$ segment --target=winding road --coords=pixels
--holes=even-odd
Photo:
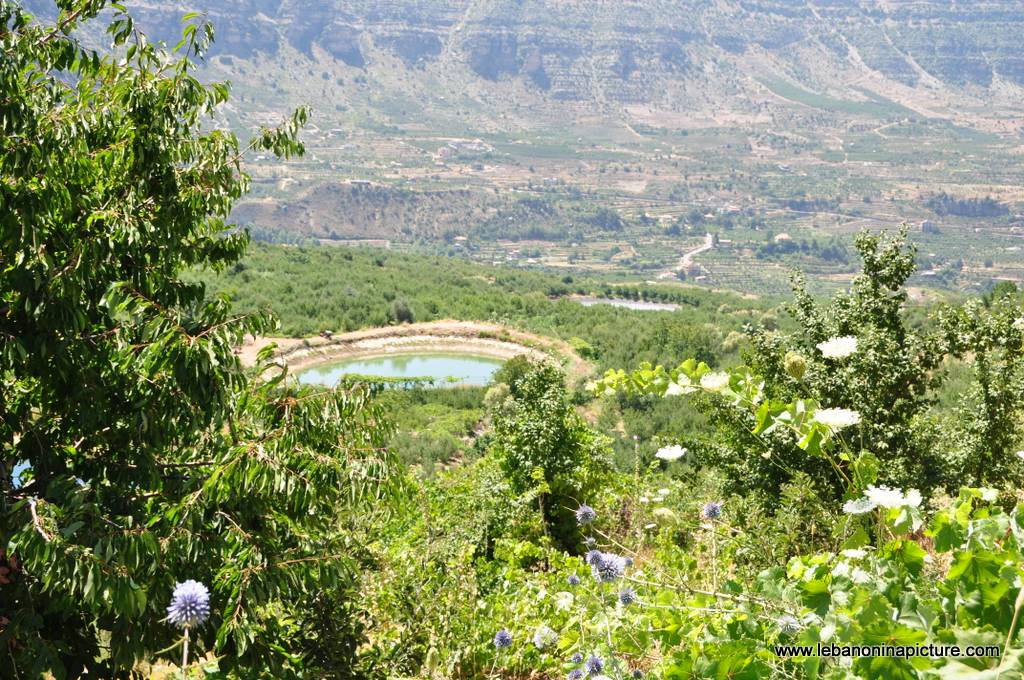
[[[663,272],[657,276],[657,279],[662,280],[675,277],[678,272],[686,270],[692,263],[694,257],[713,248],[713,235],[707,232],[703,245],[685,252],[680,259],[676,269]]]

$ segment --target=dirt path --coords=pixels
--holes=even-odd
[[[292,371],[325,362],[371,355],[424,352],[463,352],[507,359],[520,354],[526,354],[538,359],[553,357],[562,362],[571,381],[590,375],[594,369],[565,342],[491,323],[447,320],[369,329],[334,335],[329,339],[318,336],[304,339],[263,337],[247,341],[240,350],[240,358],[246,366],[254,365],[259,351],[271,344],[276,344],[275,358],[284,361]]]

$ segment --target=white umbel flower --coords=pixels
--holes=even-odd
[[[913,489],[909,490],[908,494],[904,495],[900,489],[892,489],[886,486],[882,486],[876,487],[870,484],[864,493],[867,498],[878,506],[891,509],[894,508],[901,508],[907,506],[914,507],[918,507],[922,500],[920,493]]]
[[[909,489],[905,495],[900,489],[893,489],[886,486],[877,486],[869,485],[865,491],[864,497],[848,501],[843,506],[844,512],[848,514],[863,514],[871,511],[878,507],[889,509],[910,507],[915,508],[919,507],[923,500],[919,491],[915,489]]]
[[[842,408],[826,408],[815,411],[813,418],[815,421],[828,427],[834,430],[839,430],[860,423],[861,418],[858,412]]]
[[[727,387],[729,383],[729,374],[725,372],[714,372],[705,374],[701,377],[700,382],[701,387],[709,391],[717,392]]]
[[[693,384],[689,377],[683,373],[680,373],[675,381],[670,383],[665,394],[667,396],[674,396],[688,394],[695,392],[697,388]]]
[[[816,346],[825,358],[829,358],[838,359],[847,357],[855,353],[857,349],[858,342],[856,336],[843,336],[831,338],[824,342],[817,344]]]
[[[860,498],[858,499],[850,500],[843,504],[843,509],[844,513],[853,515],[864,514],[870,512],[878,506],[870,498]]]
[[[661,448],[657,451],[655,455],[656,458],[667,461],[675,461],[687,454],[687,449],[677,445],[672,445]]]
[[[887,508],[896,508],[901,507],[903,500],[903,495],[900,489],[892,489],[886,486],[882,486],[876,487],[870,484],[865,491],[865,496],[876,505]]]
[[[852,582],[858,585],[862,585],[870,583],[874,580],[870,573],[858,567],[853,569],[850,576]]]

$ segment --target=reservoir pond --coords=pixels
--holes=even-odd
[[[397,353],[387,355],[350,358],[316,365],[296,372],[296,377],[299,383],[334,387],[345,375],[357,375],[399,379],[432,378],[438,386],[483,386],[489,384],[495,372],[504,363],[503,359],[478,355],[458,353]]]

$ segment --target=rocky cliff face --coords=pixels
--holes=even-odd
[[[678,0],[671,2],[635,0],[187,0],[180,6],[151,3],[127,3],[142,25],[154,35],[170,40],[180,32],[179,16],[187,10],[206,10],[219,31],[215,53],[246,58],[258,54],[272,58],[285,47],[373,72],[374,66],[396,58],[406,69],[434,70],[442,77],[497,83],[520,83],[550,101],[601,103],[664,103],[667,93],[678,93],[680,84],[713,82],[732,66],[740,73],[769,72],[810,85],[836,85],[836,74],[871,75],[900,86],[975,90],[1024,85],[1024,59],[1018,47],[1024,19],[1020,0]],[[28,0],[29,6],[45,12],[50,5],[42,0]]]

